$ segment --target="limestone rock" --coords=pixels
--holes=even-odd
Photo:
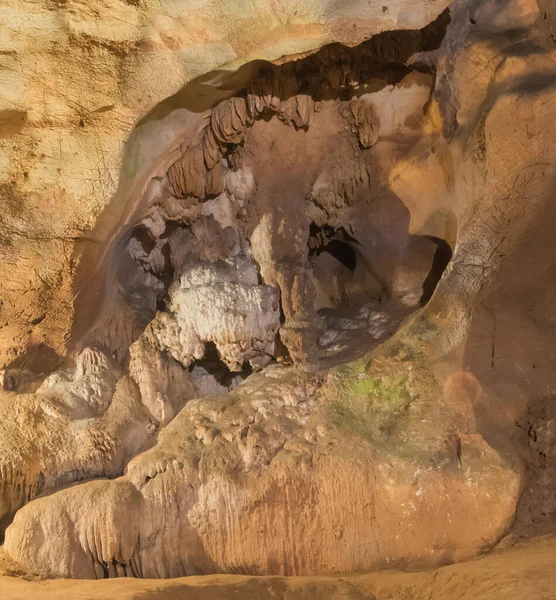
[[[257,366],[265,366],[274,353],[274,339],[279,326],[279,303],[277,291],[269,286],[259,285],[255,266],[243,260],[233,260],[190,269],[181,275],[178,285],[170,293],[170,314],[160,314],[152,325],[153,334],[161,348],[168,351],[185,367],[204,356],[206,342],[214,343],[222,360],[233,371],[241,371],[244,362],[248,361]]]
[[[350,105],[351,118],[354,128],[358,135],[359,141],[363,148],[367,148],[372,147],[378,138],[378,131],[379,125],[372,105],[362,101],[352,101]]]
[[[52,378],[43,390],[32,395],[3,394],[0,399],[3,418],[1,422],[0,467],[2,475],[0,482],[0,526],[5,527],[17,509],[43,491],[82,480],[99,477],[113,477],[123,472],[125,464],[146,443],[153,433],[149,416],[142,406],[137,387],[128,377],[120,378],[111,397],[104,396],[105,410],[99,415],[99,396],[93,396],[80,378],[73,385],[63,378]],[[93,352],[84,352],[91,357]],[[88,376],[95,375],[89,370]]]
[[[319,382],[287,370],[268,369],[240,386],[230,396],[191,402],[162,433],[156,447],[131,461],[126,477],[106,483],[94,482],[54,494],[19,511],[7,532],[6,547],[13,557],[28,568],[45,568],[51,573],[74,577],[116,576],[127,573],[148,578],[226,571],[233,572],[255,569],[270,574],[301,574],[372,569],[390,567],[410,559],[413,564],[430,565],[441,559],[446,545],[455,547],[453,559],[463,559],[496,540],[511,520],[519,489],[519,477],[473,432],[461,438],[461,467],[454,449],[436,455],[437,466],[430,468],[427,456],[413,455],[402,455],[384,460],[361,435],[348,442],[341,432],[348,422],[335,421],[338,396],[315,398]],[[84,518],[79,507],[94,502],[98,495],[105,508]],[[58,553],[38,549],[35,539],[56,539]],[[349,427],[375,427],[359,413],[360,420]],[[108,517],[117,511],[126,517],[120,521]],[[362,452],[369,452],[366,462],[355,458]],[[272,519],[272,528],[264,525],[266,519]],[[159,561],[160,552],[165,552],[166,561]],[[474,494],[463,493],[470,486]],[[349,403],[360,401],[350,396]]]
[[[406,2],[260,2],[238,13],[226,3],[179,6],[110,2],[11,3],[1,11],[0,76],[8,79],[0,97],[1,235],[0,353],[3,366],[0,395],[0,529],[7,527],[5,549],[25,570],[72,577],[168,577],[206,573],[319,574],[399,567],[430,567],[487,552],[509,531],[523,536],[553,515],[554,417],[546,399],[555,388],[554,267],[554,87],[556,16],[550,0]]]
[[[129,371],[131,376],[138,386],[142,401],[155,421],[163,425],[171,421],[187,401],[196,396],[196,391],[189,375],[179,363],[166,353],[162,353],[156,346],[156,341],[149,338],[149,333],[153,330],[149,329],[130,348],[130,358]]]

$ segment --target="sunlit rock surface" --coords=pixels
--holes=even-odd
[[[3,228],[6,278],[2,309],[5,362],[1,400],[0,509],[7,553],[25,570],[75,578],[133,577],[158,578],[200,574],[315,575],[401,567],[421,568],[463,560],[525,536],[554,517],[554,329],[552,325],[554,207],[555,14],[550,2],[541,0],[458,1],[423,5],[370,3],[282,5],[271,13],[265,2],[233,19],[226,4],[191,11],[169,4],[33,5],[34,22],[45,38],[58,40],[46,50],[34,49],[45,62],[41,83],[28,79],[34,102],[48,83],[47,101],[26,110],[23,125],[14,128],[12,111],[1,147],[9,167]],[[108,95],[96,109],[73,102],[70,71],[77,52],[85,65],[79,72],[81,104]],[[98,81],[91,74],[95,61],[114,61]],[[53,68],[65,45],[70,45],[66,70]],[[40,146],[54,135],[60,144],[46,153]],[[1,61],[17,57],[24,45],[1,55]],[[130,29],[114,25],[123,10]],[[96,160],[89,190],[82,182]],[[221,15],[230,17],[230,25],[215,25]],[[10,33],[17,21],[6,12]]]

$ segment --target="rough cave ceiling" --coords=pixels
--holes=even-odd
[[[43,297],[37,287],[24,334],[7,317],[0,428],[0,527],[6,531],[5,550],[25,569],[72,577],[171,577],[207,573],[316,574],[438,564],[467,558],[489,549],[510,532],[518,537],[556,514],[552,300],[556,291],[550,250],[553,233],[555,18],[550,3],[537,0],[480,1],[457,1],[422,20],[417,28],[380,32],[351,47],[336,43],[274,63],[255,59],[236,70],[210,71],[140,116],[127,142],[115,193],[83,233],[59,240],[53,231],[40,234],[62,247],[58,288]],[[20,252],[22,275],[28,267],[16,243],[26,218],[16,214],[4,229],[7,263]],[[2,187],[13,205],[19,183],[15,179]],[[88,131],[96,126],[81,118],[76,127]],[[22,136],[11,120],[7,138]],[[8,289],[7,311],[17,306]]]

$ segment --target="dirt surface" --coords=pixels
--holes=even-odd
[[[424,572],[385,572],[337,577],[253,577],[220,575],[163,580],[118,579],[98,581],[84,580],[26,580],[4,574],[0,575],[0,596],[6,600],[99,600],[109,598],[124,600],[175,600],[186,598],[191,600],[258,599],[311,600],[327,599],[342,600],[510,600],[551,600],[556,598],[556,531],[517,545],[509,550],[493,553],[475,560]],[[10,572],[7,564],[0,559],[0,573]]]

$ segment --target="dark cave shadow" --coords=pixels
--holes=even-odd
[[[437,249],[434,256],[432,265],[429,273],[423,284],[423,293],[419,302],[420,306],[426,305],[430,300],[443,274],[452,258],[452,249],[446,240],[433,236],[424,236],[437,244]]]
[[[32,392],[39,386],[47,375],[61,366],[67,360],[56,352],[56,351],[46,344],[36,344],[28,347],[25,352],[3,368],[3,389],[7,391],[11,391],[19,393]]]
[[[537,73],[530,73],[517,79],[506,92],[506,94],[515,94],[523,96],[534,96],[545,90],[556,87],[556,73],[539,72]]]
[[[273,600],[286,597],[288,586],[284,577],[274,577],[263,580],[254,578],[235,580],[230,576],[229,580],[225,575],[221,578],[217,575],[209,576],[218,581],[210,583],[204,581],[198,589],[196,586],[179,582],[166,582],[164,588],[160,588],[150,591],[141,591],[134,594],[135,600],[181,600],[185,598],[192,600],[204,598],[211,598],[211,600],[229,600],[233,598],[237,600]]]

